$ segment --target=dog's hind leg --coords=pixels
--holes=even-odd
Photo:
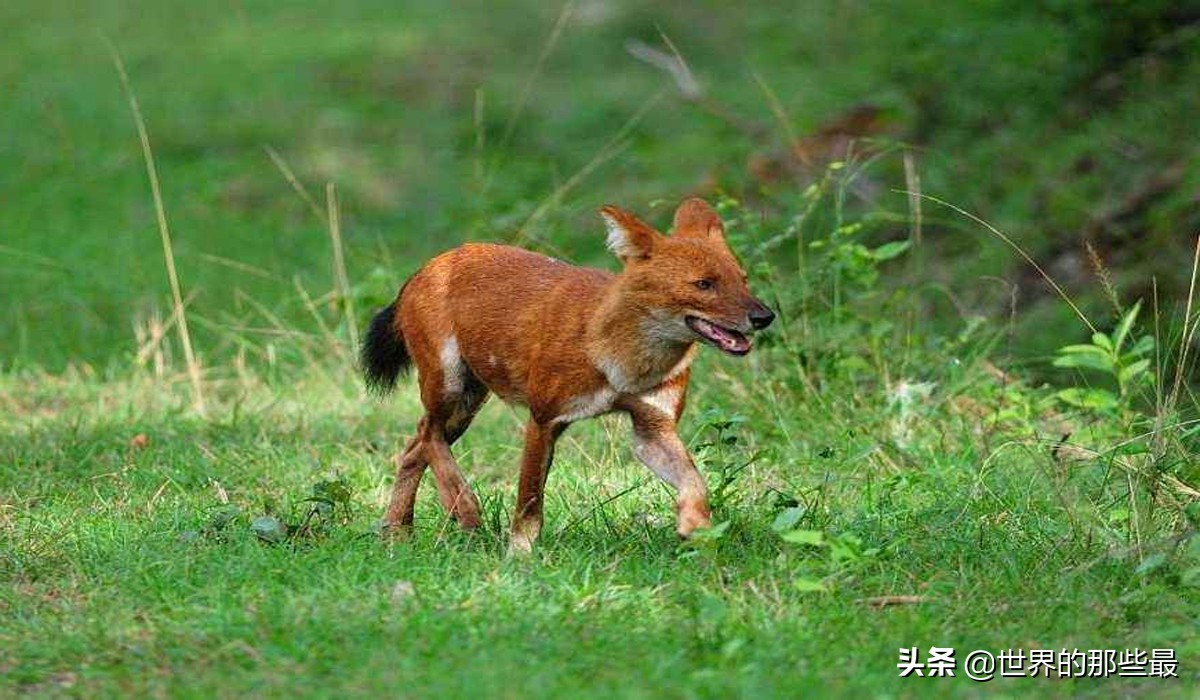
[[[455,398],[448,415],[444,420],[440,435],[431,428],[429,439],[425,442],[426,457],[433,469],[442,503],[463,528],[472,529],[480,525],[480,509],[478,499],[466,481],[449,448],[462,436],[489,395],[487,388],[467,369],[462,390]]]
[[[418,424],[417,434],[410,440],[404,450],[393,459],[396,469],[395,479],[389,505],[385,514],[383,526],[385,533],[411,528],[413,521],[413,516],[416,494],[428,462],[424,454],[422,437],[424,433],[427,420],[423,417]]]
[[[424,428],[420,437],[422,454],[434,473],[441,502],[449,514],[457,520],[462,527],[472,529],[480,524],[479,502],[463,475],[449,447],[461,437],[488,396],[488,391],[457,353],[457,344],[452,336],[443,342],[439,355],[439,363],[420,376],[422,401],[427,411]]]
[[[478,501],[450,453],[450,447],[461,437],[488,396],[487,389],[475,379],[454,403],[446,418],[440,410],[437,415],[426,414],[419,422],[417,433],[394,459],[396,474],[391,499],[384,521],[387,530],[411,527],[417,491],[426,468],[432,464],[437,482],[440,500],[450,514],[458,520],[463,527],[472,528],[480,524]]]

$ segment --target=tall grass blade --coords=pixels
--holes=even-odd
[[[344,248],[341,235],[340,217],[335,187],[333,183],[326,183],[326,195],[328,230],[331,241],[335,278],[338,290],[342,303],[345,321],[348,331],[352,348],[357,348],[359,343],[357,325],[353,302],[353,298],[346,269],[344,257]]]
[[[1011,248],[1038,272],[1072,310],[1079,317],[1092,333],[1098,332],[1097,328],[1065,291],[1027,252],[1009,237],[985,220],[955,205],[934,196],[905,190],[900,193],[925,199],[945,207],[981,225]]]
[[[115,45],[106,37],[102,37],[110,53],[114,65],[118,73],[137,128],[151,190],[167,274],[172,294],[174,312],[178,319],[177,327],[193,392],[193,404],[199,414],[206,415],[206,408],[201,367],[195,354],[191,338],[173,251],[172,239],[163,202],[155,160],[146,125],[122,58]]]
[[[510,140],[524,111],[535,84],[542,71],[544,65],[557,44],[566,25],[574,10],[574,0],[568,0],[562,6],[551,31],[543,45],[533,69],[523,85],[518,97],[516,104],[498,144],[497,152],[502,152]],[[498,163],[491,168],[482,190],[486,193],[490,186],[498,169]]]

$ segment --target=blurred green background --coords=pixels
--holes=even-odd
[[[170,301],[149,191],[132,117],[104,40],[107,36],[123,56],[150,130],[196,344],[207,363],[221,362],[261,329],[264,308],[283,323],[307,318],[303,291],[325,304],[334,279],[326,228],[271,161],[267,147],[279,153],[322,208],[325,183],[338,187],[350,276],[363,317],[429,255],[467,239],[518,240],[582,262],[608,265],[594,207],[617,202],[665,225],[667,206],[686,194],[730,195],[763,212],[789,209],[848,134],[907,144],[922,190],[988,219],[1024,246],[1093,311],[1108,308],[1083,242],[1090,239],[1125,301],[1150,294],[1152,279],[1168,305],[1185,289],[1193,237],[1200,227],[1197,121],[1200,90],[1200,4],[1173,2],[925,2],[685,3],[578,0],[572,3],[368,2],[69,3],[54,0],[0,5],[0,310],[0,357],[7,366],[124,362],[136,349],[134,325],[169,315]],[[889,283],[936,285],[955,301],[929,304],[930,317],[966,313],[1005,318],[1017,284],[1016,353],[1040,354],[1082,332],[1008,248],[976,226],[926,202],[924,244],[915,254],[929,263],[896,271]],[[906,211],[904,171],[895,151],[850,196],[854,206]],[[700,88],[696,94],[662,68],[678,51]],[[874,115],[865,128],[839,130],[856,108]],[[882,240],[907,235],[907,221],[876,232]]]

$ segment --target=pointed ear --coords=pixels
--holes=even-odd
[[[672,235],[682,237],[713,238],[722,238],[724,234],[724,228],[723,223],[716,211],[704,200],[700,198],[689,198],[679,205],[674,217]]]
[[[608,248],[623,261],[649,258],[660,234],[633,214],[614,206],[609,205],[601,208],[599,212],[606,225],[607,231],[606,243]]]

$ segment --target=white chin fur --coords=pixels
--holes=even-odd
[[[697,338],[695,333],[689,328],[684,319],[666,315],[661,315],[647,320],[643,325],[643,329],[647,336],[675,343],[687,343],[694,342]]]

